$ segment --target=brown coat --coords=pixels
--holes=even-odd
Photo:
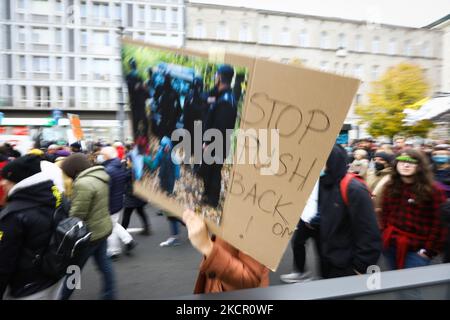
[[[243,253],[219,238],[213,238],[214,244],[212,252],[208,257],[203,259],[200,267],[200,271],[196,283],[194,291],[195,294],[204,293],[222,292],[248,288],[265,287],[269,286],[269,270],[264,266],[249,256]]]

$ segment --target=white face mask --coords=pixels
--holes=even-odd
[[[100,164],[104,162],[105,160],[104,161],[104,156],[101,154],[97,156],[96,160],[97,164]]]

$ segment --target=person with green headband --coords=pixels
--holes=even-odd
[[[445,192],[434,180],[428,159],[422,152],[414,149],[405,149],[395,159],[393,165],[394,170],[382,193],[381,206],[381,222],[383,234],[384,255],[391,269],[398,269],[425,266],[430,264],[431,259],[442,251],[445,240],[446,230],[442,223],[440,207],[446,200]]]

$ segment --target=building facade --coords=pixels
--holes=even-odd
[[[182,46],[184,39],[184,0],[127,0],[123,1],[87,0],[0,0],[0,110],[8,117],[50,116],[51,110],[57,109],[82,115],[81,119],[115,119],[121,98],[120,32],[131,38],[173,46]]]
[[[186,33],[186,47],[193,49],[200,49],[216,47],[232,52],[256,56],[285,63],[300,62],[303,66],[360,78],[362,82],[349,113],[346,122],[356,125],[357,119],[353,112],[356,104],[366,103],[371,82],[378,79],[388,68],[405,61],[419,65],[423,69],[430,84],[432,93],[440,90],[442,57],[442,31],[434,29],[413,28],[398,26],[370,24],[366,22],[245,8],[195,3],[188,3],[186,9],[187,24]]]
[[[442,52],[441,54],[442,58],[442,62],[441,69],[442,69],[441,76],[441,83],[440,92],[450,94],[450,13],[444,17],[440,19],[425,27],[427,29],[433,30],[437,30],[442,32],[442,44],[441,48]]]

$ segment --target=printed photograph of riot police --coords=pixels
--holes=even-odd
[[[247,69],[224,64],[213,64],[200,57],[179,55],[172,52],[133,44],[124,44],[122,60],[130,95],[129,100],[136,146],[130,153],[136,180],[140,180],[149,194],[149,198],[158,196],[169,197],[186,208],[190,208],[220,224],[221,217],[225,200],[232,167],[226,160],[231,158],[236,144],[234,135],[239,126],[248,75]],[[213,138],[207,140],[204,135],[207,130],[215,130],[222,138],[217,141]],[[205,161],[205,153],[213,157],[213,161]],[[188,142],[190,148],[179,147]],[[177,136],[181,130],[182,134]]]

